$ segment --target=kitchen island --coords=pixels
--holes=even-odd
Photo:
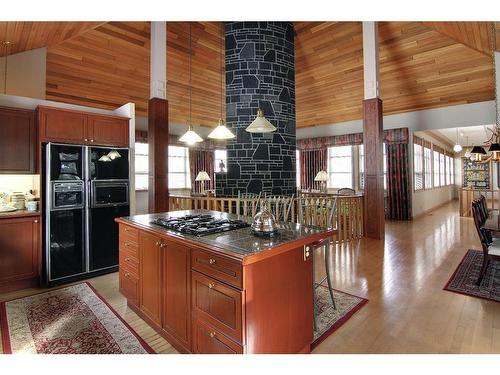
[[[256,237],[249,227],[198,237],[191,234],[183,234],[151,223],[158,217],[171,218],[189,215],[209,214],[218,219],[238,219],[250,222],[249,218],[214,211],[200,210],[190,210],[134,216],[116,219],[120,227],[120,291],[127,299],[128,306],[170,342],[181,353],[309,353],[313,335],[313,270],[311,245],[316,242],[334,236],[334,230],[303,226],[293,223],[279,223],[279,233],[273,238]]]

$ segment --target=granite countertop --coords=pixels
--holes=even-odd
[[[7,212],[0,212],[0,219],[3,218],[10,218],[23,217],[27,217],[40,216],[40,211],[30,211],[23,209],[25,210],[19,210]]]
[[[334,231],[331,229],[307,226],[294,223],[278,223],[279,232],[276,236],[269,238],[255,236],[249,227],[199,237],[194,235],[185,234],[164,228],[150,222],[158,217],[164,217],[169,218],[187,215],[210,214],[217,218],[223,219],[224,218],[244,220],[250,224],[253,218],[215,211],[203,210],[185,210],[183,211],[176,211],[154,214],[139,215],[120,218],[119,220],[157,231],[166,233],[174,237],[187,239],[191,241],[217,248],[237,254],[241,257],[245,257],[251,255],[275,248],[285,244],[297,241],[305,240],[311,237],[320,237],[313,240],[333,236]]]

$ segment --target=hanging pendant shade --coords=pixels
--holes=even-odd
[[[479,146],[474,146],[471,152],[471,154],[480,154],[484,155],[487,154],[487,153],[483,147]]]
[[[254,133],[266,133],[273,132],[277,130],[278,129],[265,118],[264,113],[260,108],[257,113],[257,117],[256,118],[246,129],[247,132]]]
[[[453,149],[455,153],[460,153],[462,151],[462,147],[461,145],[457,143],[457,144],[454,145]]]
[[[231,139],[235,137],[235,135],[225,126],[224,121],[225,120],[220,119],[219,122],[218,126],[208,135],[208,138],[225,140],[223,139]]]
[[[490,146],[488,151],[491,152],[499,152],[500,150],[500,144],[498,143],[492,143]]]
[[[189,125],[189,128],[187,132],[179,138],[179,141],[185,143],[189,145],[192,145],[199,142],[201,142],[204,140],[193,130],[191,125]]]

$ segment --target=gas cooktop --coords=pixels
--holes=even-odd
[[[211,234],[223,232],[242,228],[251,226],[247,222],[240,220],[235,220],[224,218],[217,218],[209,214],[202,214],[198,215],[187,215],[173,218],[159,217],[152,221],[151,223],[168,229],[187,234],[194,235],[199,237]]]

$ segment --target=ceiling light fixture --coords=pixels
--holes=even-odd
[[[190,146],[201,141],[202,143],[203,139],[193,130],[192,121],[192,41],[191,22],[189,22],[189,120],[188,131],[183,135],[179,139],[180,142],[184,142]]]
[[[257,116],[253,122],[245,129],[247,132],[254,133],[268,133],[273,132],[277,130],[277,128],[265,118],[264,113],[261,109],[258,109],[257,114]]]
[[[460,153],[462,151],[462,147],[459,143],[459,138],[458,140],[459,135],[458,128],[456,130],[457,136],[456,143],[453,148],[454,152],[456,153]]]
[[[218,125],[208,136],[207,138],[224,140],[225,139],[231,139],[235,137],[234,133],[233,133],[225,126],[223,112],[224,103],[223,92],[223,77],[224,71],[223,66],[223,61],[224,59],[222,51],[225,44],[224,32],[224,24],[222,21],[221,26],[221,31],[220,62],[220,97],[221,95],[220,104],[220,117]]]

